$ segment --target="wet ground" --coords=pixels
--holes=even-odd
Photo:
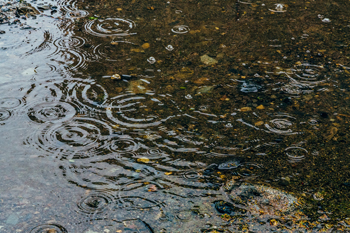
[[[260,1],[254,0],[202,1],[138,1],[75,0],[49,1],[2,1],[0,15],[0,161],[1,187],[0,232],[58,233],[170,232],[350,232],[349,171],[350,75],[349,52],[350,34],[349,1]]]

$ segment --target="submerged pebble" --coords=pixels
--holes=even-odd
[[[213,58],[212,58],[207,55],[204,55],[200,57],[202,63],[206,64],[207,65],[214,65],[218,63],[218,61]]]

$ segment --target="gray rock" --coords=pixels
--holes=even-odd
[[[12,214],[7,218],[6,223],[12,225],[16,225],[18,223],[19,219],[17,215],[13,213],[14,214]]]
[[[288,214],[293,211],[298,203],[297,198],[290,194],[267,186],[261,185],[256,185],[247,183],[235,184],[229,183],[226,187],[229,191],[228,195],[232,202],[237,204],[242,205],[252,214],[267,215],[274,216],[278,216]]]

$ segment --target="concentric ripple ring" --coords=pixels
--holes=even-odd
[[[74,116],[76,112],[74,108],[74,107],[67,103],[63,102],[45,102],[47,103],[42,103],[30,108],[28,112],[28,117],[33,121],[38,123],[51,122],[60,122],[65,121],[70,119]]]
[[[117,36],[127,36],[135,34],[137,34],[129,32],[136,26],[134,22],[130,20],[119,18],[108,18],[106,19],[91,20],[85,24],[85,28],[86,32],[92,35],[100,37]]]
[[[44,233],[48,232],[63,233],[68,233],[68,231],[63,227],[57,224],[44,224],[36,227],[31,230],[30,233]]]

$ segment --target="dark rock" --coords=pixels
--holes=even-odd
[[[228,202],[220,200],[221,201],[215,201],[214,203],[215,209],[216,209],[218,213],[223,214],[227,214],[231,216],[246,214],[246,210],[239,208]]]
[[[320,116],[323,118],[328,118],[328,114],[325,112],[320,112]]]
[[[298,202],[297,198],[292,195],[287,193],[267,186],[261,185],[257,185],[246,183],[238,183],[232,182],[225,186],[226,190],[230,190],[228,195],[232,202],[245,206],[246,210],[253,214],[260,214],[274,216],[276,215],[287,214],[295,210],[295,207]]]

